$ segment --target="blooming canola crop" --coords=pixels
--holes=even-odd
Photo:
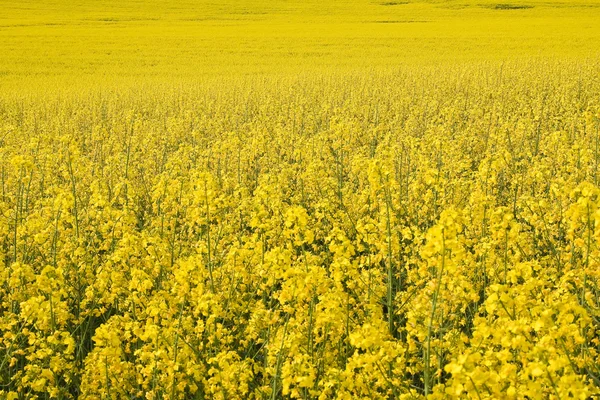
[[[0,20],[1,47],[7,56],[0,61],[0,343],[0,398],[13,399],[499,399],[592,399],[600,393],[600,65],[594,48],[596,3],[381,2],[302,3],[186,4],[159,9],[127,3],[110,9],[78,3],[68,10],[59,2],[6,4],[7,16]],[[379,57],[359,46],[372,37]],[[541,29],[544,20],[549,27],[564,23],[563,33]],[[33,37],[31,46],[19,54],[15,45]],[[43,48],[48,57],[31,62]],[[76,52],[73,42],[91,44]],[[154,42],[158,31],[164,32],[163,42]],[[194,50],[207,50],[209,59]]]

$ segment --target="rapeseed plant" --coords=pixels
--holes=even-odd
[[[182,3],[189,14],[165,4],[163,13],[125,3],[107,15],[82,2],[71,7],[31,5],[29,15],[20,15],[16,6],[2,4],[7,16],[0,21],[0,138],[0,399],[289,399],[594,398],[600,395],[600,106],[597,52],[598,1],[564,3],[532,1],[525,5],[464,2],[352,2],[343,5],[320,2],[262,2]]]

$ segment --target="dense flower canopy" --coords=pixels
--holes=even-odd
[[[158,86],[139,92],[118,89],[102,96],[82,93],[48,100],[44,95],[7,99],[0,104],[1,167],[0,228],[0,396],[10,399],[49,398],[125,399],[368,398],[590,398],[600,392],[600,303],[600,191],[598,186],[600,153],[600,82],[596,63],[552,64],[453,67],[431,70],[404,69],[374,76],[335,75],[324,81],[313,77],[261,80],[252,86],[233,81],[174,90]]]

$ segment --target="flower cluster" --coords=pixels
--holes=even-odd
[[[596,65],[589,64],[477,66],[355,77],[258,79],[251,86],[225,81],[201,87],[149,90],[140,94],[117,88],[102,96],[76,94],[5,99],[0,102],[0,393],[2,399],[245,399],[590,398],[600,395],[600,87]]]

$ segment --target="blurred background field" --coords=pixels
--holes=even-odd
[[[0,5],[0,87],[24,89],[23,83],[29,83],[39,90],[39,85],[105,82],[124,79],[149,81],[181,79],[185,80],[227,75],[261,75],[309,73],[317,71],[335,72],[420,65],[548,58],[565,60],[597,58],[600,39],[600,1],[481,0],[421,1],[408,0],[294,1],[184,1],[173,2],[151,1],[2,1]]]

